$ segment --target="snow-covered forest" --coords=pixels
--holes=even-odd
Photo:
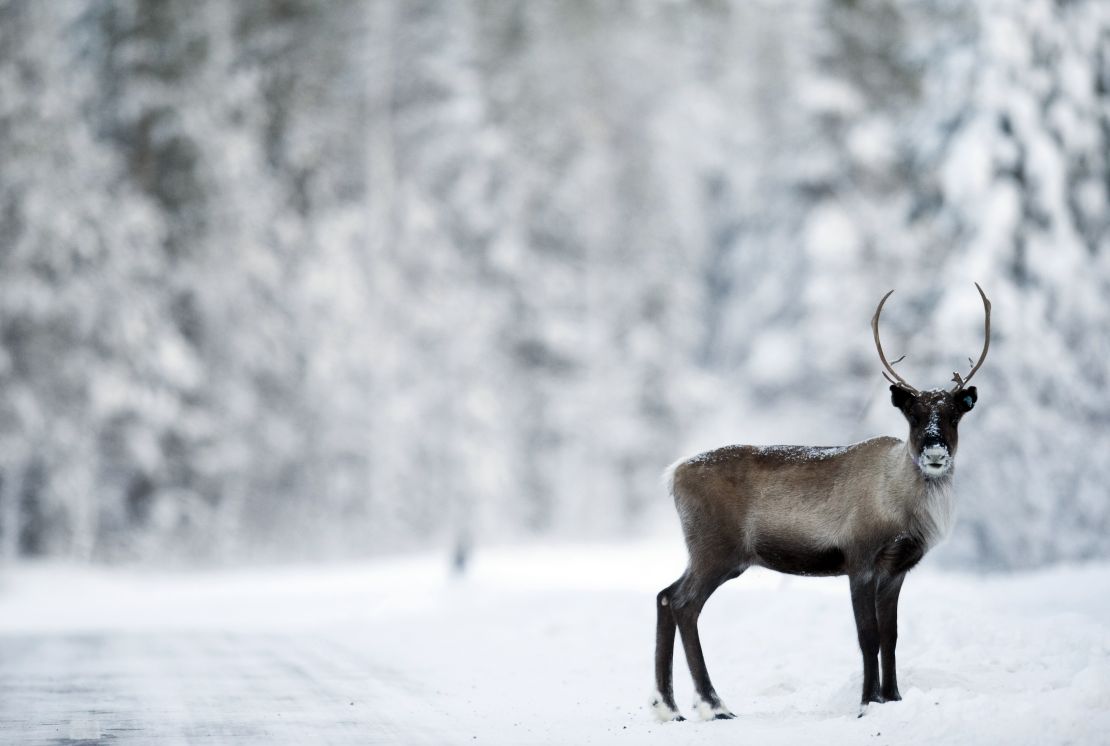
[[[0,549],[4,556],[59,556],[77,560],[306,558],[363,555],[419,546],[464,547],[539,535],[581,538],[644,535],[676,523],[658,475],[676,457],[727,442],[839,444],[906,430],[887,393],[868,325],[879,297],[897,287],[884,313],[884,344],[917,387],[942,386],[981,349],[983,315],[972,281],[980,281],[994,303],[991,353],[977,378],[979,405],[963,424],[957,481],[961,515],[944,557],[954,563],[1002,569],[1110,555],[1110,302],[1110,4],[1100,0],[872,0],[552,2],[517,0],[195,0],[0,0]]]

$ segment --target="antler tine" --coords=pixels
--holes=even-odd
[[[894,291],[892,288],[881,300],[871,321],[874,339],[880,359],[886,370],[883,374],[892,384],[897,385],[915,394],[921,393],[913,387],[902,377],[895,371],[891,363],[889,363],[882,349],[880,339],[878,327],[878,323],[882,309],[886,301]]]
[[[954,373],[953,381],[956,381],[956,386],[953,391],[963,388],[979,369],[982,365],[986,358],[990,343],[991,315],[991,303],[980,286],[976,281],[975,285],[983,301],[985,313],[985,321],[984,330],[985,340],[982,352],[978,360],[974,365],[966,377],[960,377],[958,373]]]

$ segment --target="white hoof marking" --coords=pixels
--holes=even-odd
[[[653,713],[656,719],[661,722],[669,722],[681,718],[681,714],[675,709],[666,704],[660,692],[656,690],[653,695],[650,702]]]
[[[698,714],[700,719],[705,721],[712,720],[719,718],[731,718],[736,716],[725,706],[721,702],[715,705],[697,696],[694,702],[694,707]]]

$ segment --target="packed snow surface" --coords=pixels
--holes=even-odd
[[[875,705],[857,719],[860,668],[846,580],[790,577],[753,569],[717,592],[701,617],[702,640],[717,689],[737,720],[658,724],[652,716],[655,592],[680,575],[685,559],[679,540],[631,544],[508,548],[477,553],[466,577],[454,577],[440,555],[336,566],[183,573],[15,565],[0,576],[0,743],[471,744],[842,744],[1110,743],[1110,565],[1063,567],[1022,575],[982,576],[944,572],[925,564],[910,575],[902,593],[899,669],[903,702]],[[679,645],[676,650],[676,692],[685,716],[694,717],[692,690]]]

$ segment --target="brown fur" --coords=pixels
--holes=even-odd
[[[691,569],[698,572],[766,564],[758,549],[766,536],[813,552],[853,544],[858,537],[894,537],[911,526],[917,528],[917,502],[911,495],[925,492],[925,480],[914,466],[902,440],[883,436],[842,449],[830,449],[831,455],[817,460],[804,458],[811,449],[765,449],[749,446],[728,446],[677,464],[673,472],[673,492],[690,555]]]

